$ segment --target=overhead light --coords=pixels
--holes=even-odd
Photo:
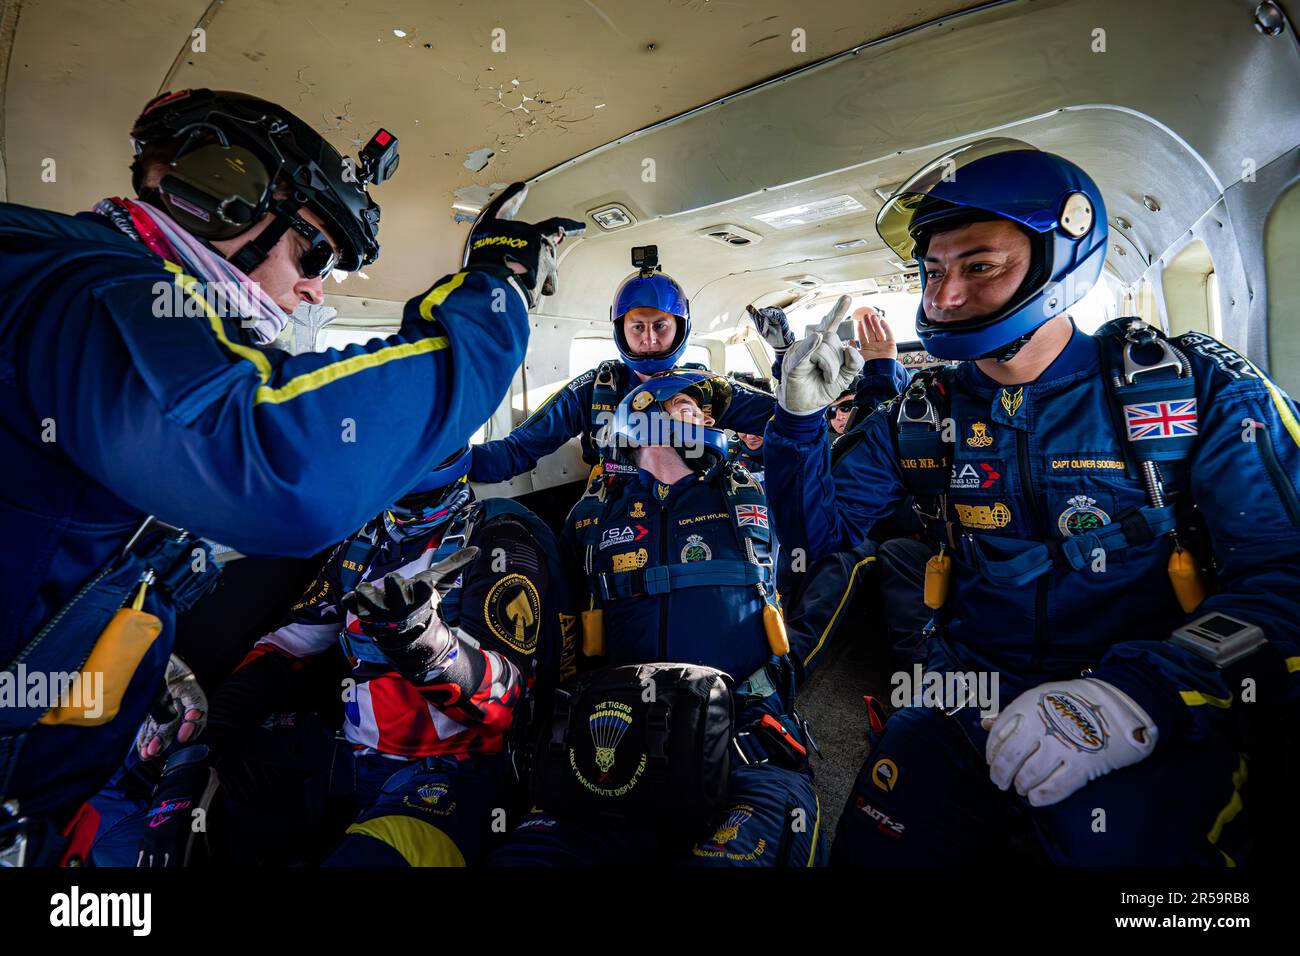
[[[589,212],[588,214],[596,224],[606,231],[611,231],[634,224],[637,219],[622,205],[615,203]]]
[[[914,259],[910,259],[905,261],[894,258],[889,258],[888,263],[898,271],[904,272],[916,268],[918,262]]]
[[[867,245],[867,240],[863,238],[854,239],[840,242],[834,244],[835,250],[846,250]]]
[[[754,218],[777,229],[794,228],[864,211],[865,207],[853,197],[848,195],[842,195],[758,214]]]

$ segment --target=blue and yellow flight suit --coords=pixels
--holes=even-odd
[[[0,557],[0,665],[6,666],[87,581],[119,554],[146,514],[253,555],[311,555],[349,534],[465,442],[498,403],[526,349],[529,323],[521,300],[501,274],[475,270],[451,275],[408,303],[398,334],[362,345],[298,356],[254,347],[238,320],[203,310],[203,284],[186,284],[196,316],[157,317],[154,305],[182,279],[148,248],[125,237],[96,214],[69,216],[0,203],[0,454],[10,467],[0,513],[6,547]],[[99,726],[45,726],[12,719],[0,725],[0,795],[18,800],[23,813],[61,820],[106,781],[125,756],[145,711],[156,695],[172,645],[176,593],[152,586],[142,608],[160,618],[163,630],[132,675],[118,716]],[[49,666],[74,671],[81,659]]]
[[[754,586],[723,585],[654,589],[646,581],[657,569],[725,562],[733,568],[749,561],[723,485],[730,464],[718,463],[667,486],[643,470],[611,481],[604,507],[595,512],[595,534],[591,533],[593,514],[580,502],[567,521],[563,534],[579,554],[589,554],[588,581],[603,612],[603,665],[661,662],[693,663],[720,669],[736,677],[736,726],[742,729],[769,714],[779,718],[797,740],[804,736],[791,712],[781,659],[772,654],[763,621],[764,601]],[[811,866],[823,863],[826,850],[820,806],[805,759],[802,766],[783,766],[778,760],[745,762],[733,756],[728,805],[716,830],[692,846],[686,859],[695,866]],[[526,818],[492,859],[496,865],[628,865],[660,853],[658,835],[649,827],[609,821],[552,817],[541,809]],[[767,508],[759,504],[742,513],[767,529]]]
[[[1038,808],[990,783],[979,711],[970,705],[949,716],[941,709],[911,706],[894,713],[873,746],[839,824],[833,861],[876,864],[964,862],[1005,849],[1007,833],[1028,823],[1052,861],[1091,864],[1169,864],[1231,860],[1219,839],[1240,810],[1244,768],[1231,723],[1233,708],[1249,707],[1209,661],[1165,641],[1174,627],[1215,610],[1262,627],[1284,689],[1279,699],[1294,701],[1300,652],[1300,418],[1292,401],[1255,366],[1211,337],[1195,332],[1173,340],[1191,363],[1199,421],[1191,453],[1167,481],[1191,499],[1218,561],[1217,588],[1191,615],[1184,613],[1170,583],[1170,537],[1124,531],[1127,546],[1109,543],[1069,568],[1056,559],[1075,537],[1127,520],[1148,502],[1142,481],[1126,463],[1124,418],[1116,422],[1098,339],[1076,330],[1064,351],[1035,382],[1001,387],[968,362],[951,375],[951,418],[955,431],[944,521],[954,565],[926,662],[930,670],[998,673],[1002,704],[1046,681],[1089,675],[1113,684],[1138,702],[1159,726],[1158,746],[1148,759],[1095,780],[1058,804]],[[779,410],[767,433],[767,479],[776,529],[786,543],[807,546],[814,557],[860,544],[909,492],[903,469],[928,466],[899,456],[894,405],[860,423],[856,442],[831,467],[821,413],[799,417]],[[1049,542],[1057,557],[1037,577],[1022,561],[1032,542]]]
[[[503,438],[473,446],[470,479],[476,482],[491,483],[506,481],[535,467],[539,459],[554,452],[575,436],[581,436],[584,461],[594,466],[599,459],[593,444],[593,434],[600,415],[608,415],[637,383],[632,377],[632,370],[620,360],[610,360],[574,379],[557,391],[528,418]],[[732,386],[732,403],[716,427],[756,434],[761,433],[774,408],[774,398],[760,391],[738,383]]]

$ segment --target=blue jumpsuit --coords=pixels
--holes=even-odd
[[[763,604],[754,587],[687,587],[661,594],[604,598],[605,666],[657,662],[693,663],[722,669],[742,683],[735,696],[738,729],[769,713],[783,720],[797,737],[782,690],[767,686],[762,693],[744,693],[760,683],[747,679],[757,671],[775,675],[780,660],[771,654],[762,619]],[[614,484],[598,523],[603,530],[590,570],[613,579],[630,577],[643,569],[702,561],[746,561],[720,485],[720,465],[700,474],[688,475],[669,487],[642,470]],[[688,850],[683,847],[668,859],[706,866],[809,866],[824,863],[825,845],[819,804],[808,769],[769,763],[743,763],[733,757],[728,806],[717,828]],[[655,858],[661,842],[654,828],[619,822],[553,817],[541,809],[524,819],[493,858],[495,865],[629,865]],[[570,541],[578,537],[573,514],[563,532]]]
[[[593,465],[599,460],[592,444],[593,414],[597,370],[593,369],[582,374],[561,388],[506,437],[474,446],[472,450],[471,481],[486,483],[506,481],[535,467],[539,459],[554,452],[575,436],[582,436],[584,460]],[[733,382],[731,404],[716,427],[759,434],[771,416],[775,403],[771,395]],[[630,380],[633,371],[619,361],[615,365],[614,396],[609,408],[595,410],[611,412],[636,383]]]
[[[299,356],[254,347],[235,317],[154,315],[161,294],[170,300],[175,277],[149,249],[123,236],[96,214],[72,217],[10,204],[0,204],[0,455],[9,467],[0,516],[6,546],[0,554],[0,663],[6,666],[72,595],[118,553],[146,514],[253,555],[310,555],[345,537],[465,442],[498,403],[525,351],[529,327],[523,304],[502,276],[476,270],[449,276],[407,304],[400,332],[381,341]],[[158,690],[173,641],[173,613],[163,590],[150,589],[143,609],[160,617],[164,628],[133,675],[117,718],[96,727],[38,725],[27,735],[0,788],[29,814],[63,818],[106,780],[125,756],[146,708]]]
[[[1172,544],[1160,536],[1107,554],[1106,574],[1055,567],[1023,587],[994,582],[974,566],[984,559],[965,549],[952,550],[955,567],[927,664],[931,670],[999,673],[1001,703],[1046,681],[1077,678],[1083,670],[1127,692],[1158,724],[1159,742],[1150,758],[1097,779],[1056,805],[1039,808],[992,786],[983,754],[987,736],[971,706],[950,717],[941,709],[907,706],[892,716],[864,765],[836,834],[835,861],[874,864],[967,862],[1005,847],[1009,827],[1028,825],[1052,861],[1091,864],[1168,864],[1223,861],[1219,838],[1238,810],[1243,771],[1230,722],[1234,694],[1219,669],[1165,640],[1185,620],[1166,571]],[[1066,349],[1038,379],[1020,389],[1000,387],[969,362],[955,370],[951,410],[956,433],[946,519],[953,535],[970,535],[984,557],[1016,553],[1015,540],[1062,541],[1146,503],[1144,486],[1124,471],[1124,440],[1114,426],[1097,340],[1076,330]],[[1201,420],[1182,486],[1195,502],[1219,563],[1217,589],[1191,616],[1222,612],[1262,627],[1287,674],[1284,700],[1295,700],[1300,655],[1300,418],[1292,401],[1248,361],[1208,336],[1193,332],[1175,340],[1192,365]],[[784,542],[809,547],[812,558],[859,544],[906,496],[889,410],[878,412],[859,426],[865,434],[831,469],[821,413],[796,417],[779,410],[767,431],[767,480],[775,527]],[[1098,807],[1107,811],[1105,830],[1095,828]]]

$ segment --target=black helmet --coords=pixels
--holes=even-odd
[[[150,144],[181,140],[168,172],[158,190],[158,198],[169,213],[188,230],[204,239],[234,238],[272,211],[285,221],[269,241],[254,241],[265,248],[239,264],[247,270],[252,258],[259,262],[292,223],[298,207],[306,206],[323,219],[339,249],[337,268],[350,272],[377,260],[380,210],[364,187],[386,180],[397,167],[396,137],[381,128],[362,151],[360,161],[348,160],[301,119],[276,104],[239,92],[196,89],[163,94],[148,103],[130,132],[138,154]],[[277,201],[273,195],[278,185],[291,190],[290,198]],[[136,167],[136,193],[143,195],[143,169]]]

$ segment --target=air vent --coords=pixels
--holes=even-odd
[[[697,234],[704,238],[730,246],[738,248],[745,247],[761,241],[762,236],[733,224],[725,223],[699,230]]]
[[[834,249],[841,251],[866,246],[868,243],[865,238],[857,238],[834,243]]]
[[[802,288],[814,288],[822,285],[824,280],[814,275],[807,274],[782,277],[782,281],[791,283]]]

